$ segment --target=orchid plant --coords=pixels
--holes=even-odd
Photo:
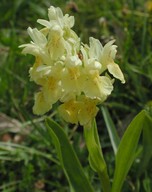
[[[98,173],[103,192],[120,192],[126,176],[135,158],[135,154],[138,141],[146,119],[151,123],[151,119],[145,109],[139,113],[129,126],[126,131],[121,141],[114,127],[110,126],[110,117],[106,108],[102,107],[102,111],[106,121],[111,142],[115,153],[116,163],[114,178],[110,180],[106,164],[99,139],[95,118],[101,105],[113,91],[115,78],[119,80],[123,83],[125,83],[124,75],[118,65],[114,61],[117,50],[114,44],[115,40],[109,42],[103,46],[97,38],[89,37],[89,45],[83,43],[77,35],[72,29],[74,25],[74,17],[67,14],[63,15],[61,9],[51,6],[48,10],[48,16],[49,20],[39,19],[37,22],[43,26],[41,30],[29,27],[27,31],[32,40],[30,43],[21,45],[24,54],[32,54],[35,58],[35,64],[29,69],[30,79],[40,86],[40,91],[35,94],[35,102],[33,108],[34,115],[42,115],[51,110],[53,105],[58,102],[59,104],[57,110],[60,115],[66,122],[83,126],[85,142],[89,153],[89,163],[92,169]],[[62,167],[69,182],[71,191],[82,192],[93,192],[94,190],[89,180],[86,176],[74,150],[64,131],[58,124],[47,117],[46,123],[48,134],[50,137],[50,142],[53,140]],[[146,128],[149,129],[149,124],[147,123]]]

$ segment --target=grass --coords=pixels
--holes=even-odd
[[[30,40],[27,34],[26,30],[28,26],[40,28],[36,21],[39,18],[47,18],[47,8],[52,5],[61,7],[64,13],[68,13],[75,16],[76,23],[74,29],[81,37],[83,41],[87,43],[89,35],[99,39],[104,45],[108,40],[114,38],[118,47],[117,62],[120,63],[121,68],[125,75],[126,80],[126,84],[122,85],[117,81],[115,84],[115,90],[104,105],[107,106],[114,121],[119,131],[122,132],[134,114],[138,113],[142,109],[152,100],[152,54],[151,50],[152,38],[152,20],[150,4],[143,0],[117,1],[107,0],[109,1],[99,0],[77,0],[72,3],[62,0],[63,1],[56,0],[52,1],[46,0],[41,1],[35,0],[31,1],[23,0],[16,0],[8,2],[4,0],[1,0],[0,5],[0,102],[0,112],[18,120],[22,126],[16,134],[11,129],[0,131],[0,191],[7,192],[23,192],[27,191],[30,192],[54,191],[61,192],[68,191],[68,186],[63,173],[57,163],[55,152],[53,146],[48,146],[47,141],[42,138],[38,130],[45,129],[43,118],[38,117],[33,115],[32,111],[33,101],[33,94],[38,88],[29,79],[28,71],[33,62],[33,57],[22,55],[18,46]],[[66,126],[66,132],[72,136],[74,146],[86,171],[90,175],[98,191],[98,182],[87,164],[86,153],[80,126],[75,132],[75,127],[69,127],[52,111],[47,115],[52,115],[57,121]],[[136,178],[136,162],[129,175],[125,184],[126,192],[135,191],[134,188],[138,191],[150,192],[152,189],[152,171],[150,165],[140,178]],[[102,115],[98,114],[98,119],[99,131],[102,135],[101,139],[104,153],[109,164],[109,171],[112,175],[113,169],[113,156],[109,140],[105,126]],[[16,135],[20,136],[20,140],[14,145]],[[9,139],[10,143],[6,143]],[[25,134],[25,129],[28,130]]]

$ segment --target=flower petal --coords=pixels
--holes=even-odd
[[[97,114],[98,110],[97,106],[96,108],[97,101],[95,100],[90,99],[84,96],[79,96],[81,97],[79,103],[78,119],[80,123],[82,126],[89,123],[90,122],[94,119]]]
[[[43,92],[39,92],[35,94],[35,103],[33,107],[33,113],[37,115],[42,115],[50,110],[52,107],[51,103],[47,102],[46,101],[44,97]]]
[[[114,63],[111,63],[107,65],[107,66],[109,73],[111,73],[114,77],[118,79],[123,83],[125,83],[124,75],[123,74],[118,65]]]
[[[84,90],[85,95],[90,98],[95,99],[95,98],[100,100],[100,102],[103,102],[108,96],[109,95],[110,95],[113,89],[112,81],[107,77],[105,76],[100,76],[97,74],[91,74],[91,75],[87,77],[85,85]]]
[[[63,104],[62,104],[58,107],[58,111],[59,113],[65,121],[76,124],[78,123],[78,106],[79,108],[77,101],[73,100],[69,100],[71,101],[66,102]]]
[[[103,47],[99,40],[92,37],[90,37],[89,40],[90,44],[89,55],[91,58],[95,58],[99,60],[100,56],[101,56]]]

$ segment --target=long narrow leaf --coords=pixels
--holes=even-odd
[[[115,170],[113,183],[112,188],[112,192],[120,192],[124,181],[127,174],[134,160],[135,154],[135,153],[140,136],[141,132],[143,128],[144,120],[145,120],[146,112],[143,110],[135,117],[128,127],[120,143],[117,154],[116,155],[116,166]]]
[[[109,135],[112,146],[113,149],[115,154],[117,153],[119,142],[120,144],[120,139],[118,135],[117,131],[113,122],[108,111],[106,107],[102,106],[101,109],[106,125]]]
[[[143,132],[143,151],[141,161],[139,167],[138,176],[139,176],[144,172],[148,165],[150,160],[152,157],[152,120],[150,116],[147,115],[149,114],[147,114],[144,125]]]
[[[48,133],[50,136],[50,140],[54,139],[54,144],[56,148],[58,155],[60,161],[63,169],[68,180],[75,192],[93,192],[93,189],[87,178],[84,173],[81,165],[74,151],[72,146],[69,141],[65,133],[61,127],[55,122],[49,119],[46,119],[46,124],[48,129]]]

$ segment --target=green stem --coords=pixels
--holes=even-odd
[[[104,172],[104,169],[102,172],[98,172],[98,173],[102,187],[103,191],[106,192],[110,192],[111,190],[109,177],[107,171],[107,170],[106,168]]]
[[[110,192],[111,189],[109,177],[107,171],[107,167],[104,159],[103,156],[99,140],[99,137],[96,125],[96,123],[95,121],[90,124],[84,126],[84,133],[86,145],[89,153],[89,162],[91,167],[94,171],[98,173],[100,181],[102,186],[103,192]]]

